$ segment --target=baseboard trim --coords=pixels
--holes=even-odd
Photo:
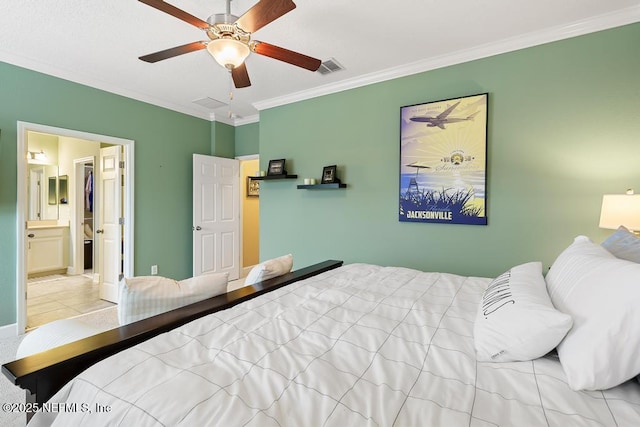
[[[15,324],[4,325],[6,326],[0,326],[0,339],[9,338],[14,338],[18,336],[18,328],[17,323],[13,323]]]

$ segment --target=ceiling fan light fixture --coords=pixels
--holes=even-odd
[[[237,40],[230,38],[220,38],[218,39],[212,40],[207,44],[207,49],[216,61],[225,68],[232,69],[241,65],[250,53],[250,49],[249,46]]]

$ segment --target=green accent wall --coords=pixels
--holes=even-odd
[[[235,156],[240,156],[258,154],[259,152],[259,122],[243,125],[235,127]]]
[[[209,154],[218,132],[212,137],[211,122],[127,98],[0,62],[0,209],[0,320],[0,326],[16,323],[16,225],[17,121],[21,121],[135,140],[135,275],[148,275],[152,264],[159,265],[159,274],[180,279],[190,276],[192,271],[192,153]],[[223,124],[220,134],[226,133]]]
[[[296,268],[326,259],[341,259],[347,262],[367,262],[478,276],[496,276],[512,266],[529,261],[542,261],[546,270],[561,250],[570,244],[576,235],[585,234],[599,242],[611,233],[598,227],[601,200],[603,193],[622,193],[631,186],[640,192],[640,23],[613,29],[444,68],[261,111],[259,133],[260,156],[263,170],[269,159],[285,158],[288,172],[298,174],[298,180],[264,181],[260,189],[260,256],[262,260],[293,252]],[[488,226],[406,223],[398,222],[399,173],[399,110],[401,106],[451,98],[489,92],[487,210]],[[338,164],[338,176],[349,188],[342,190],[296,190],[303,178],[320,178],[322,166]]]
[[[233,126],[220,122],[213,121],[211,124],[212,129],[211,134],[212,138],[211,155],[219,157],[234,158],[235,146],[234,148],[235,133],[235,129]]]

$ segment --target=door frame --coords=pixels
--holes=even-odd
[[[123,233],[125,239],[123,250],[125,276],[133,276],[134,270],[134,140],[115,137],[27,122],[17,121],[17,162],[16,241],[17,245],[16,268],[16,309],[17,331],[19,335],[25,332],[27,316],[26,303],[27,261],[27,237],[25,231],[27,227],[27,218],[26,214],[27,206],[27,164],[28,132],[32,131],[79,139],[88,140],[123,146],[125,167],[124,174],[125,184],[123,205],[125,221]]]

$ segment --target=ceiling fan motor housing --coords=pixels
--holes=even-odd
[[[244,31],[235,24],[235,20],[239,19],[235,16],[230,14],[216,14],[209,17],[207,20],[210,26],[206,31],[209,38],[213,40],[224,38],[236,40],[244,44],[249,45],[251,38],[251,34]]]

